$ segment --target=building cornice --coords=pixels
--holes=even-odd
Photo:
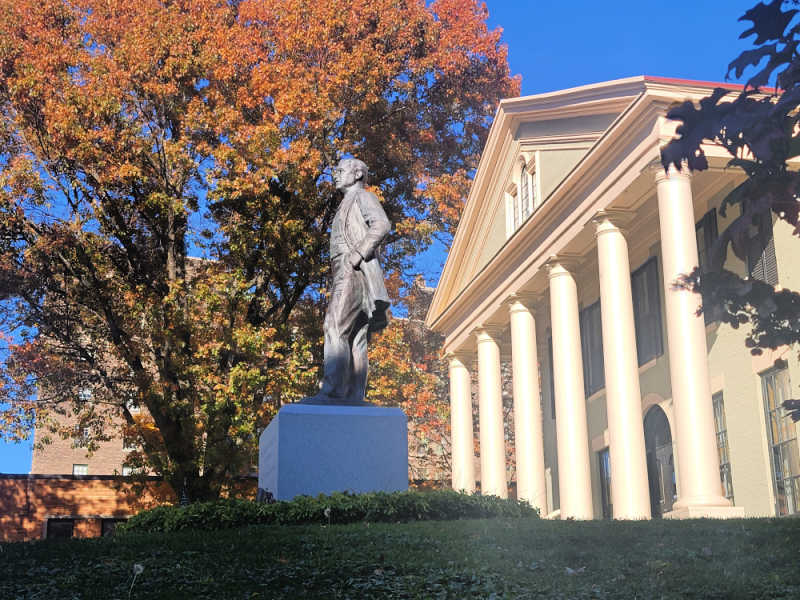
[[[593,213],[605,206],[595,206],[590,215],[573,209],[586,204],[580,197],[599,196],[613,183],[609,178],[619,165],[637,165],[636,177],[647,163],[657,160],[665,129],[663,116],[671,105],[680,101],[700,99],[717,85],[704,82],[687,82],[649,77],[637,77],[533,96],[503,100],[500,105],[474,180],[461,221],[426,320],[428,326],[447,335],[449,339],[462,338],[461,328],[473,327],[475,323],[458,323],[467,315],[483,318],[496,298],[514,293],[519,273],[544,260],[542,249],[530,246],[550,229],[547,239],[552,240],[579,220],[590,222]],[[475,266],[464,261],[464,255],[475,245],[477,229],[482,226],[479,216],[497,199],[489,196],[501,174],[498,165],[505,162],[504,156],[515,143],[514,135],[520,123],[525,122],[612,112],[612,107],[619,109],[619,115],[589,149],[587,153],[556,187],[542,205],[501,247],[497,252],[470,281],[464,284],[465,269]],[[546,248],[547,254],[558,252],[560,248]],[[720,85],[735,91],[737,87]]]

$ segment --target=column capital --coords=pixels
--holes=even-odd
[[[572,275],[580,264],[581,260],[581,255],[570,253],[563,253],[556,255],[551,255],[544,263],[543,268],[548,274],[549,278],[552,279],[555,277],[566,275]]]
[[[603,233],[613,231],[619,231],[623,233],[627,233],[635,217],[635,213],[631,211],[619,209],[606,209],[598,211],[593,217],[592,222],[596,227],[595,234],[598,236]]]
[[[477,327],[474,332],[478,343],[479,344],[483,342],[491,341],[498,343],[502,334],[504,329],[502,326],[493,324],[487,324]]]
[[[686,162],[685,161],[682,165],[680,170],[676,169],[671,163],[666,171],[660,163],[653,168],[654,177],[657,184],[667,181],[674,180],[691,180],[692,174]]]
[[[468,365],[475,360],[476,354],[474,351],[466,350],[458,350],[454,351],[449,351],[444,354],[444,358],[448,360],[448,363],[452,363],[454,360],[460,362],[464,367],[469,368]]]
[[[509,295],[505,302],[507,304],[511,313],[522,311],[527,311],[534,315],[535,315],[535,305],[539,303],[543,298],[543,294],[539,292],[516,292]]]

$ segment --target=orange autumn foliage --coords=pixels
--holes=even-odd
[[[510,77],[500,32],[487,30],[485,7],[476,0],[356,0],[323,2],[308,0],[139,0],[0,0],[0,330],[10,346],[0,372],[0,436],[23,438],[32,421],[57,428],[56,413],[69,413],[91,432],[88,442],[110,436],[113,418],[122,418],[125,436],[139,445],[135,458],[196,498],[216,497],[223,484],[251,465],[259,432],[283,402],[296,400],[315,386],[321,337],[320,308],[328,269],[327,231],[339,199],[326,169],[341,157],[355,153],[371,167],[371,181],[396,229],[385,249],[386,272],[406,273],[411,259],[437,236],[451,234],[498,99],[518,93],[518,81]],[[128,407],[138,403],[149,417],[135,419]]]

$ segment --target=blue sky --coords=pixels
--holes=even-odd
[[[534,94],[602,81],[638,75],[646,75],[718,81],[723,81],[727,64],[750,44],[737,39],[749,24],[736,21],[756,0],[672,0],[668,2],[633,0],[551,2],[547,0],[485,0],[490,14],[489,24],[504,28],[504,41],[508,44],[511,73],[522,75],[522,95]]]
[[[550,0],[485,0],[489,11],[489,26],[504,28],[503,39],[508,46],[511,72],[522,76],[522,94],[528,95],[629,76],[648,75],[723,82],[727,64],[750,44],[737,38],[747,25],[736,21],[744,12],[755,4],[755,0],[673,0],[667,3],[631,0],[554,2]],[[31,442],[13,445],[0,442],[0,473],[27,473],[30,468]],[[419,262],[430,284],[437,282],[444,258],[441,250],[433,250]]]
[[[489,26],[503,28],[503,39],[508,46],[511,73],[522,77],[522,95],[531,95],[604,81],[641,75],[723,82],[728,64],[752,44],[753,37],[740,41],[738,36],[750,26],[750,22],[738,22],[739,17],[756,4],[758,0],[673,0],[668,3],[629,0],[556,2],[549,0],[485,0],[489,13]],[[445,254],[441,247],[434,247],[418,260],[418,264],[430,286],[435,285],[444,264]]]

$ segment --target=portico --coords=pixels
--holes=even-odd
[[[479,419],[480,487],[482,493],[506,497],[509,479],[503,422],[501,357],[510,357],[514,419],[504,427],[513,431],[517,496],[560,518],[588,519],[600,517],[598,494],[604,474],[592,454],[607,450],[610,469],[610,504],[615,519],[651,518],[651,489],[644,432],[643,387],[662,368],[668,393],[659,390],[673,425],[677,500],[669,517],[743,516],[743,508],[731,506],[721,487],[704,317],[697,314],[701,298],[673,283],[699,265],[696,231],[697,213],[742,177],[722,170],[723,153],[710,147],[705,152],[721,166],[693,179],[685,170],[665,172],[659,161],[659,148],[674,135],[674,127],[662,117],[670,103],[707,94],[705,85],[640,77],[501,102],[428,318],[428,326],[443,333],[450,363],[453,488],[470,492],[476,488],[471,386],[476,381]]]

